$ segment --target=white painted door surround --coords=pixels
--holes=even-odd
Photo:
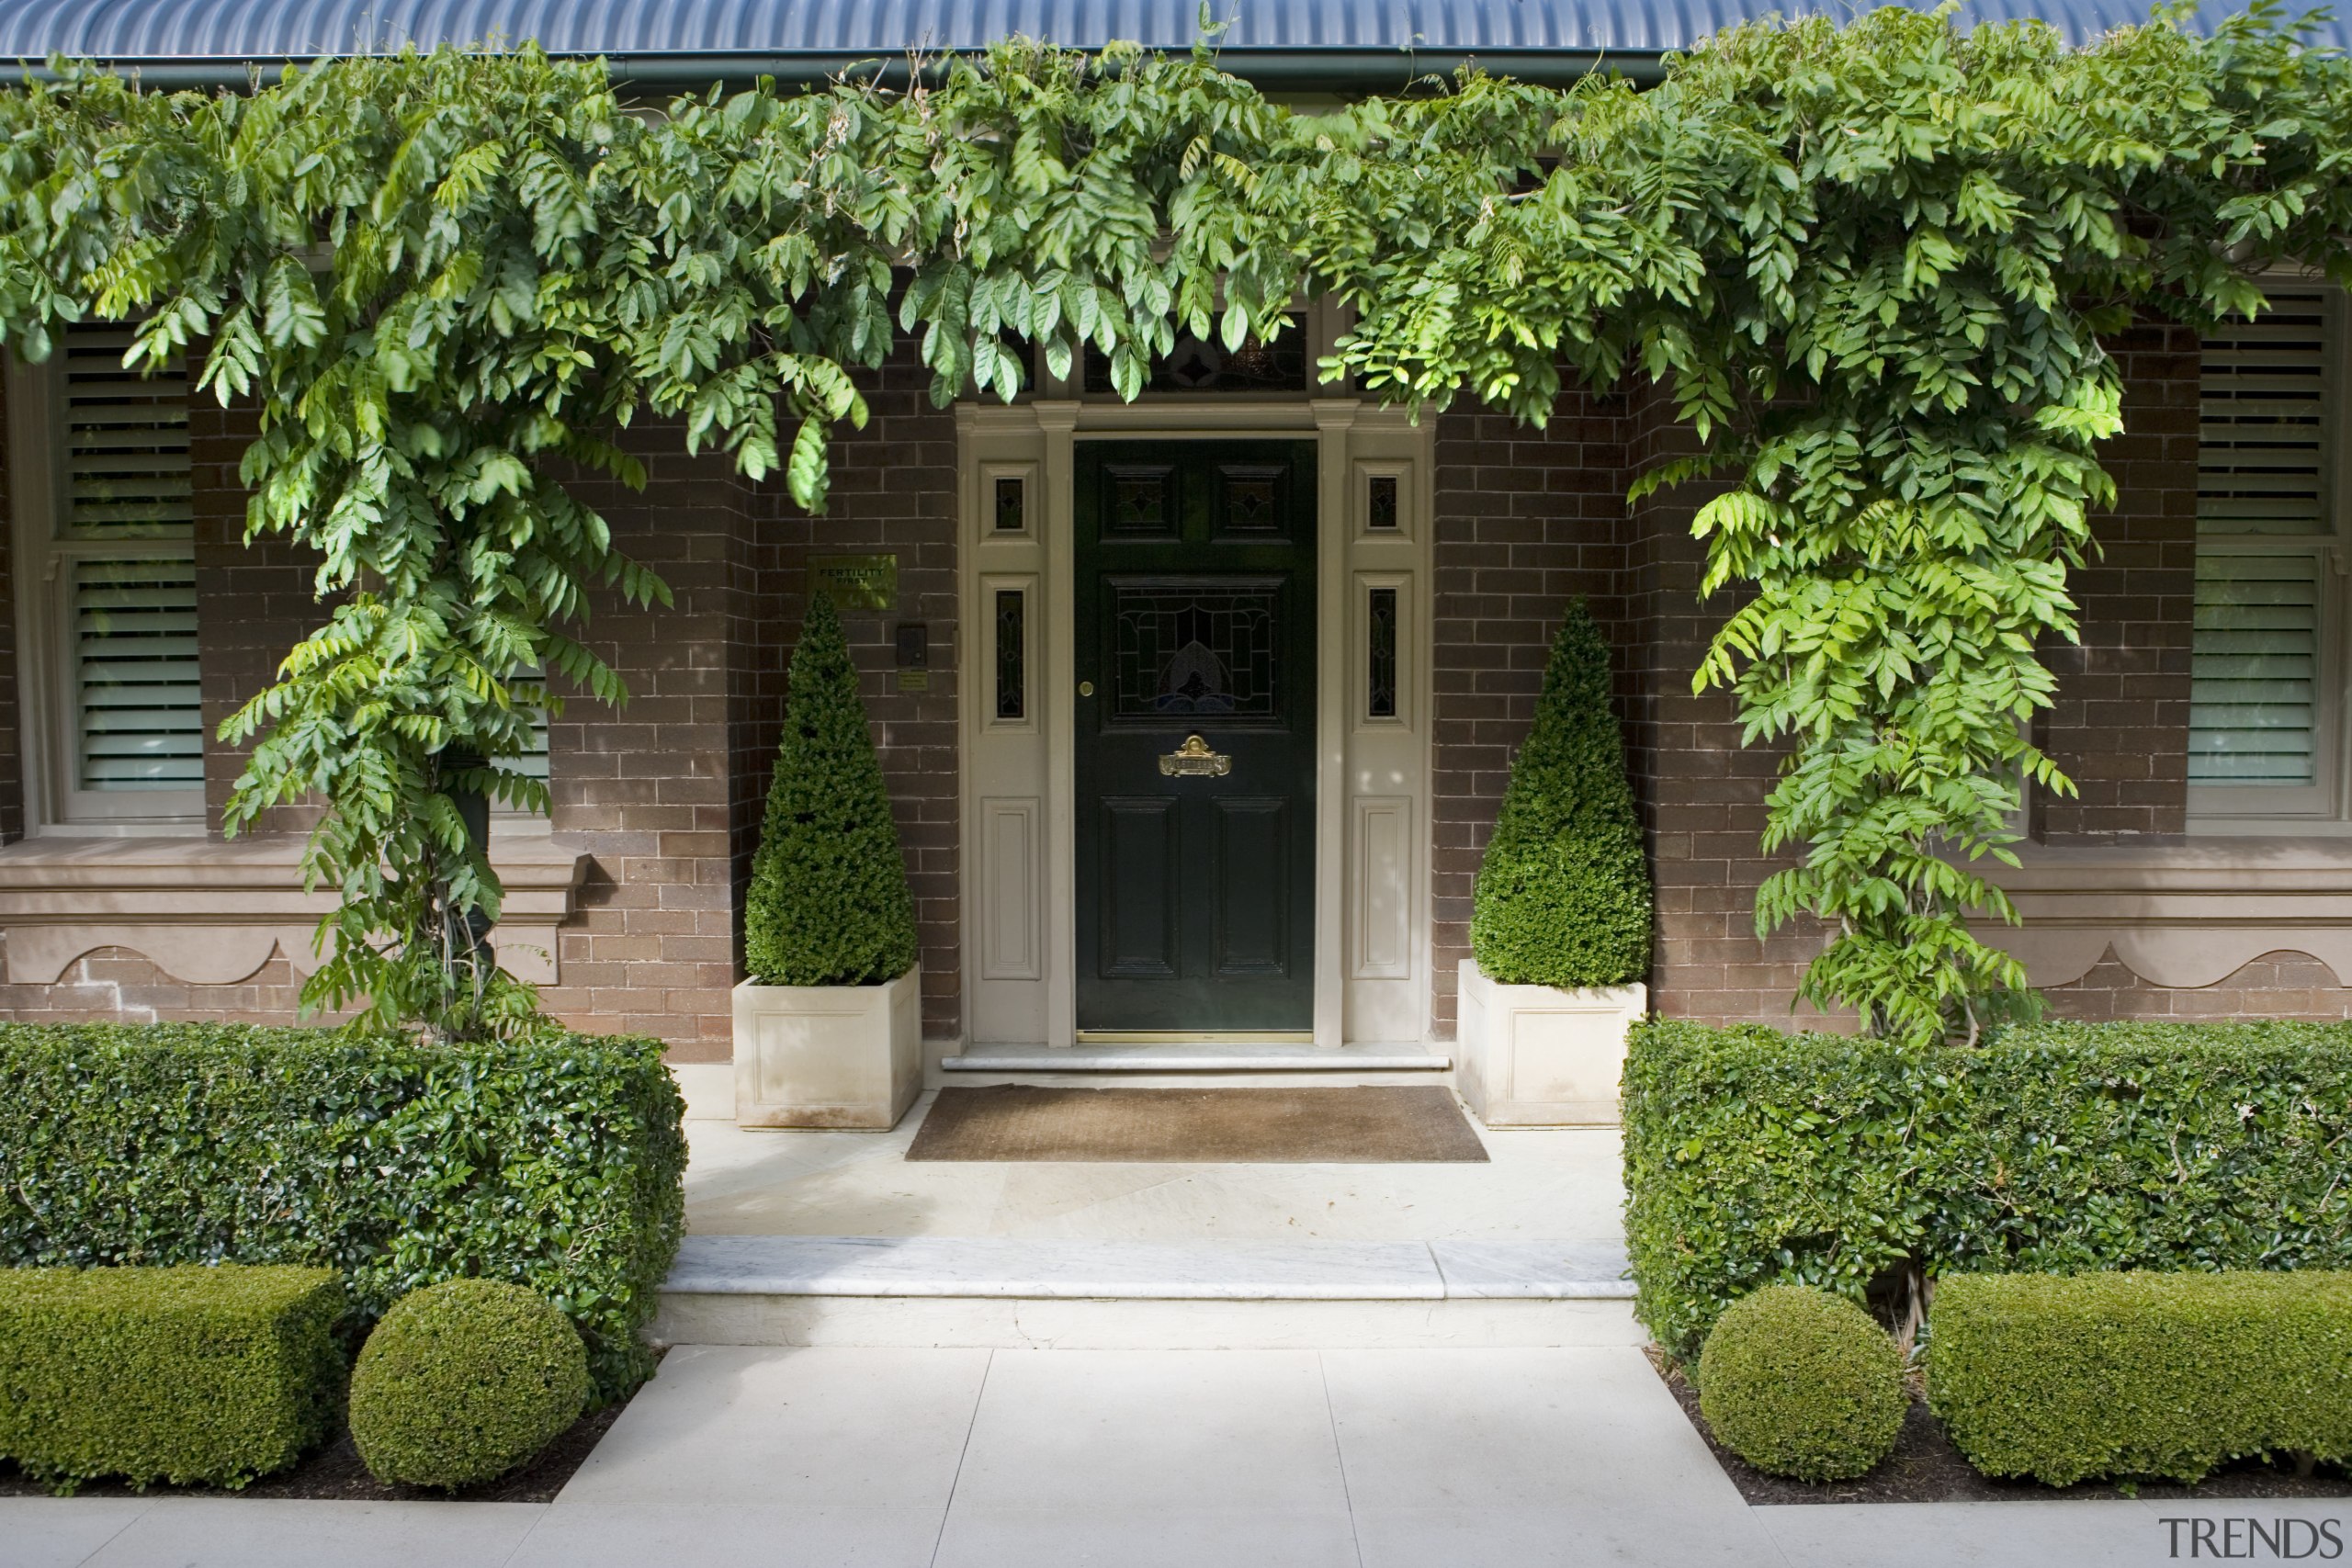
[[[1430,424],[1349,398],[1112,403],[1047,399],[1009,406],[959,405],[961,699],[962,874],[967,1039],[974,1044],[1074,1044],[1076,909],[1074,765],[1073,456],[1077,442],[1098,439],[1313,439],[1317,443],[1316,920],[1315,1043],[1422,1041],[1427,1030],[1429,981]]]

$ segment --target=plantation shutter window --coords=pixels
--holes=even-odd
[[[2342,661],[2337,495],[2344,412],[2341,406],[2342,296],[2333,288],[2277,284],[2265,288],[2272,307],[2255,321],[2229,321],[2201,344],[2198,518],[2188,771],[2193,816],[2330,818],[2340,815]]]
[[[528,740],[523,752],[500,759],[503,767],[546,784],[550,779],[549,722],[544,709],[531,712]],[[491,825],[499,832],[544,832],[552,829],[549,817],[493,801]],[[519,678],[538,679],[543,672],[536,665],[517,673]]]
[[[120,325],[67,327],[46,365],[17,368],[10,389],[24,661],[40,818],[44,826],[175,826],[201,819],[204,763],[187,380],[181,367],[148,377],[122,366],[132,333]]]
[[[2239,786],[2314,785],[2321,777],[2318,744],[2324,632],[2322,601],[2326,566],[2319,553],[2231,554],[2200,551],[2197,569],[2189,771],[2191,784]]]

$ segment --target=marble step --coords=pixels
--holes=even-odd
[[[1375,1242],[1347,1241],[1186,1243],[1008,1238],[695,1235],[686,1238],[662,1291],[666,1294],[753,1294],[869,1297],[1201,1300],[1623,1299],[1634,1293],[1622,1246],[1612,1240]]]
[[[1449,1053],[1419,1044],[1355,1044],[1333,1047],[1279,1042],[1191,1042],[1161,1044],[1083,1044],[1063,1047],[977,1043],[940,1062],[945,1073],[1083,1073],[1088,1074],[1445,1072],[1453,1064]]]
[[[657,1343],[1165,1348],[1439,1348],[1640,1345],[1647,1337],[1633,1317],[1623,1249],[1616,1240],[1168,1243],[1004,1238],[690,1235],[662,1289],[651,1336]]]

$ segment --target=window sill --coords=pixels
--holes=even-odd
[[[2352,976],[2352,837],[2272,834],[2220,836],[2148,845],[2016,846],[2022,864],[2016,869],[1979,861],[1975,868],[2008,893],[2025,923],[2018,927],[1982,921],[1972,926],[1978,938],[2019,958],[2036,987],[2063,986],[2083,978],[2109,952],[2142,979],[2161,987],[2192,988],[2212,986],[2268,952],[2305,953],[2329,967],[2342,985]]]
[[[338,903],[331,890],[306,891],[300,864],[305,840],[293,836],[229,840],[145,836],[102,838],[41,837],[0,848],[0,935],[5,935],[5,978],[11,984],[53,984],[75,960],[99,948],[120,947],[141,954],[172,977],[189,984],[231,984],[250,977],[281,951],[298,976],[308,976],[318,964],[312,943],[318,924]],[[556,931],[571,912],[590,857],[554,846],[542,835],[495,836],[491,858],[506,889],[496,944],[503,965],[519,979],[547,986],[559,980]]]

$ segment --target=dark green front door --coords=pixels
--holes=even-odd
[[[1075,513],[1078,1025],[1081,1032],[1297,1032],[1313,1026],[1315,444],[1310,442],[1083,442],[1077,447]]]

